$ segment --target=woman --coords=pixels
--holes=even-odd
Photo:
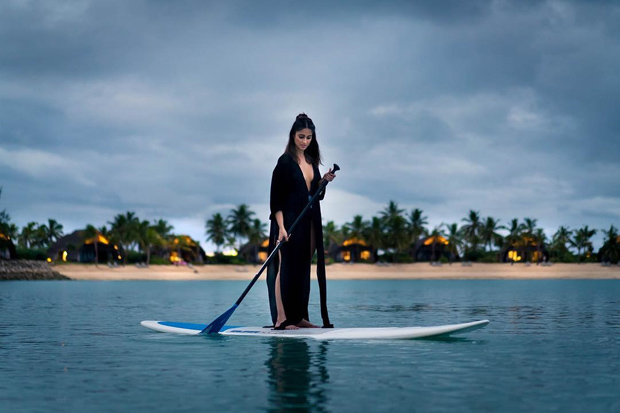
[[[321,310],[324,327],[333,327],[329,322],[326,301],[325,265],[321,215],[319,201],[315,203],[306,213],[289,238],[287,232],[324,180],[331,182],[335,177],[331,169],[321,179],[318,166],[322,162],[313,122],[306,114],[299,114],[296,119],[289,134],[289,140],[284,153],[279,159],[272,176],[270,201],[271,213],[271,222],[269,254],[274,249],[277,242],[285,242],[268,269],[267,279],[272,319],[275,329],[293,329],[318,327],[309,321],[308,308],[310,289],[310,271],[312,258],[317,252],[317,277],[319,282]],[[324,192],[318,198],[323,200]]]

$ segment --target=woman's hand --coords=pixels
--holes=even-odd
[[[330,168],[328,172],[324,175],[322,179],[325,181],[331,182],[337,176],[333,173],[332,172],[332,168]]]
[[[288,241],[289,236],[288,235],[286,230],[282,227],[280,227],[279,232],[278,238],[278,242],[282,242],[284,239],[284,242]]]

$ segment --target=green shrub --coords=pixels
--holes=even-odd
[[[48,257],[47,254],[47,250],[42,248],[34,249],[25,248],[18,246],[16,249],[18,259],[29,260],[35,260],[46,261]]]
[[[486,263],[495,263],[499,262],[498,256],[498,252],[496,251],[482,251],[478,258],[477,262]]]
[[[476,262],[481,260],[485,255],[485,251],[481,250],[472,250],[465,252],[465,253],[463,257],[463,261],[469,261]]]
[[[146,262],[146,254],[145,254],[141,252],[133,251],[128,251],[130,252],[126,252],[127,258],[127,263],[131,264],[140,263]]]
[[[153,265],[166,265],[171,264],[169,260],[167,259],[156,256],[151,256],[150,261],[151,261],[150,264]]]

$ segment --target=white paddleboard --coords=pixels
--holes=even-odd
[[[218,334],[227,336],[248,336],[294,338],[309,338],[319,340],[352,339],[370,340],[375,339],[410,339],[443,336],[468,332],[482,328],[488,324],[489,320],[481,320],[468,323],[422,327],[394,327],[372,328],[334,328],[330,329],[316,328],[301,328],[297,330],[275,330],[271,328],[257,327],[224,326]],[[200,324],[160,321],[142,321],[140,325],[156,331],[190,335],[198,335],[208,324]]]

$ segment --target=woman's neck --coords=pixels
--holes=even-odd
[[[305,162],[306,158],[305,157],[305,151],[302,151],[298,149],[297,148],[296,155],[298,163]]]

